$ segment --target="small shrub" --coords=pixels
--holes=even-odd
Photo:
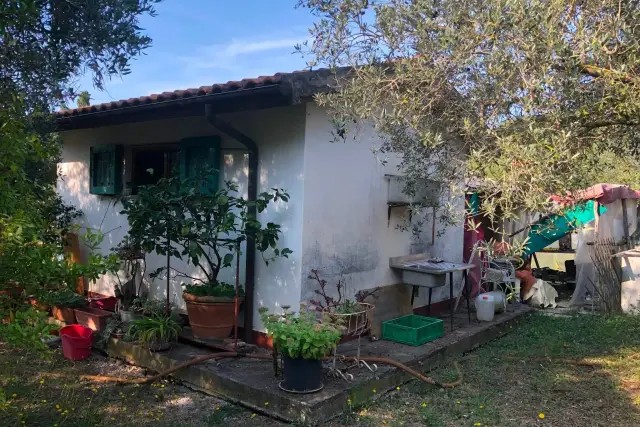
[[[273,339],[274,346],[281,352],[292,358],[321,359],[331,352],[341,337],[341,328],[336,324],[329,320],[329,316],[323,316],[322,320],[318,320],[315,312],[308,310],[302,303],[300,313],[296,316],[294,312],[288,310],[288,307],[283,307],[283,314],[272,314],[264,307],[260,309],[260,314],[268,333]]]

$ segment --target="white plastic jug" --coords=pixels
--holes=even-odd
[[[477,318],[481,321],[491,321],[494,319],[495,309],[495,305],[494,296],[484,293],[486,294],[481,294],[476,297],[475,306],[476,304]]]
[[[506,299],[506,295],[501,291],[492,291],[482,294],[483,295],[492,296],[495,308],[495,313],[500,313],[506,310],[506,306],[507,302]]]

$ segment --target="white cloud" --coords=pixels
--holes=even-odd
[[[278,39],[258,41],[250,42],[248,43],[234,40],[219,53],[220,56],[233,57],[244,54],[268,51],[283,48],[289,48],[292,52],[295,45],[301,42],[301,38],[286,38],[284,39]]]
[[[305,37],[286,37],[258,40],[232,40],[228,43],[201,47],[197,48],[193,54],[178,58],[187,64],[187,67],[194,69],[213,69],[232,70],[237,69],[237,63],[242,60],[248,57],[254,57],[263,58],[263,53],[286,50],[287,53],[293,53],[295,45],[304,41]]]

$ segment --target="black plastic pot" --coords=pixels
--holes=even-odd
[[[281,384],[281,388],[286,391],[296,393],[311,393],[316,392],[322,389],[323,385],[321,381],[322,377],[322,361],[309,359],[297,358],[291,358],[287,355],[283,355],[284,380]]]

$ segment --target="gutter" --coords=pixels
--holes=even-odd
[[[218,118],[213,111],[212,104],[205,104],[205,117],[213,127],[244,145],[247,149],[249,154],[248,187],[248,201],[255,201],[257,197],[258,179],[258,165],[259,153],[257,143],[252,139],[226,122]],[[244,321],[244,341],[247,343],[253,343],[253,319],[254,303],[255,281],[255,271],[256,253],[255,242],[253,238],[248,238],[246,246],[246,267]],[[248,208],[249,215],[256,216],[256,208],[254,204]]]

